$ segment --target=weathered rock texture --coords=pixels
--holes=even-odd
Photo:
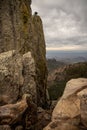
[[[0,124],[3,124],[1,125],[6,124],[11,125],[18,121],[19,119],[20,121],[20,118],[25,111],[28,107],[27,99],[28,100],[29,100],[28,97],[29,96],[25,94],[24,96],[23,94],[23,97],[21,101],[16,103],[17,104],[11,104],[5,105],[0,107]]]
[[[37,85],[36,83],[37,89],[37,93],[38,91],[37,97],[37,101],[39,106],[45,106],[46,100],[46,83],[47,73],[45,55],[45,42],[44,38],[42,22],[40,17],[36,15],[32,16],[32,13],[30,5],[31,5],[31,0],[1,0],[0,5],[0,52],[4,52],[10,50],[16,50],[22,54],[24,54],[29,51],[31,51],[35,61],[36,71],[37,77],[36,75],[36,79]]]
[[[52,122],[43,130],[59,130],[57,129],[62,130],[80,130],[78,129],[82,130],[82,126],[85,129],[87,129],[87,102],[86,104],[87,100],[87,79],[85,78],[79,78],[77,79],[73,79],[69,81],[66,85],[66,87],[63,95],[59,101],[58,102],[56,106],[53,111],[52,116]]]
[[[47,102],[46,92],[47,70],[45,53],[46,55],[45,46],[45,42],[44,38],[43,27],[41,18],[37,15],[36,14],[32,16],[32,13],[30,5],[31,5],[31,0],[1,0],[0,3],[0,56],[0,113],[0,125],[4,124],[0,128],[2,130],[6,129],[11,130],[9,129],[15,130],[20,129],[18,130],[25,129],[38,130],[37,125],[37,106],[43,107],[44,108],[45,107]],[[24,95],[27,94],[30,96],[28,102],[27,100],[22,102],[21,100],[23,95]],[[24,103],[25,105],[22,104]]]
[[[20,54],[18,54],[14,55],[15,51],[8,51],[10,52],[1,53],[0,56],[0,105],[2,105],[10,103],[14,103],[18,99],[19,95],[20,91],[19,93],[20,88],[23,83],[23,79],[22,72],[23,68],[22,63],[22,58]]]
[[[21,89],[21,95],[26,94],[24,93],[29,94],[31,94],[33,98],[33,103],[34,101],[37,105],[37,93],[36,89],[37,91],[36,86],[36,75],[35,71],[36,71],[34,58],[32,57],[31,52],[27,52],[29,53],[25,53],[23,56],[23,71],[22,72],[24,80],[23,85]]]
[[[21,55],[16,51],[15,50],[6,52],[0,54],[0,125],[10,125],[12,126],[18,123],[19,122],[24,125],[21,126],[26,129],[26,128],[30,128],[32,125],[36,124],[37,120],[37,97],[36,78],[36,71],[34,58],[32,56],[31,52],[28,52],[23,55]],[[20,101],[23,95],[24,95],[26,94],[25,100]]]

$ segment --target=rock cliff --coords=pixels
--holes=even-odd
[[[32,15],[31,4],[31,0],[1,0],[0,5],[0,130],[14,130],[18,129],[19,130],[25,129],[38,130],[37,125],[38,121],[37,112],[37,107],[46,107],[47,103],[46,91],[47,75],[46,58],[45,41],[44,37],[43,26],[41,18],[36,14]]]
[[[22,53],[20,54],[25,54],[26,52],[31,51],[33,57],[34,57],[36,69],[37,77],[36,76],[37,83],[37,85],[36,83],[38,93],[37,96],[37,101],[39,106],[44,106],[46,102],[46,84],[47,72],[45,54],[46,54],[45,47],[45,42],[44,38],[43,27],[41,18],[37,15],[33,15],[32,17],[32,13],[30,5],[31,5],[31,0],[1,0],[0,5],[0,52],[5,52],[11,50],[17,50],[15,51]]]

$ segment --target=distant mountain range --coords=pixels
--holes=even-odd
[[[70,52],[64,51],[65,52],[61,51],[47,51],[47,59],[56,59],[56,61],[58,61],[59,63],[59,61],[64,63],[67,64],[71,64],[81,62],[86,62],[87,60],[87,52],[76,52],[72,51],[74,52]]]
[[[54,59],[47,59],[47,62],[48,72],[51,72],[55,69],[66,65],[67,64],[61,61],[57,61],[57,60],[53,58]]]
[[[62,59],[56,58],[56,60],[60,60],[60,61],[68,64],[73,63],[71,64],[81,62],[86,62],[87,61],[87,57],[86,57],[78,56],[80,57],[70,58],[60,58]]]

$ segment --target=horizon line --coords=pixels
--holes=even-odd
[[[87,50],[83,49],[84,50],[74,49],[64,49],[52,48],[46,48],[46,51],[87,51]]]

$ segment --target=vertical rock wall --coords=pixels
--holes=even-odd
[[[22,53],[20,54],[25,54],[26,52],[31,51],[33,58],[34,56],[36,68],[36,72],[37,78],[36,76],[37,92],[37,100],[38,106],[45,106],[46,100],[46,83],[47,73],[46,62],[45,53],[46,55],[45,47],[45,43],[43,29],[42,22],[39,16],[36,15],[32,16],[32,13],[30,5],[31,5],[31,0],[1,0],[0,3],[0,53],[6,51],[15,49],[16,51]]]
[[[38,96],[37,100],[40,106],[42,103],[43,105],[45,104],[46,106],[46,87],[47,71],[46,64],[46,60],[45,56],[46,52],[45,47],[46,49],[45,44],[44,35],[42,22],[41,18],[37,15],[33,15],[33,22],[34,28],[35,38],[34,38],[36,43],[35,44],[35,54],[36,64],[37,68],[36,66],[37,79],[38,83],[37,90]]]

